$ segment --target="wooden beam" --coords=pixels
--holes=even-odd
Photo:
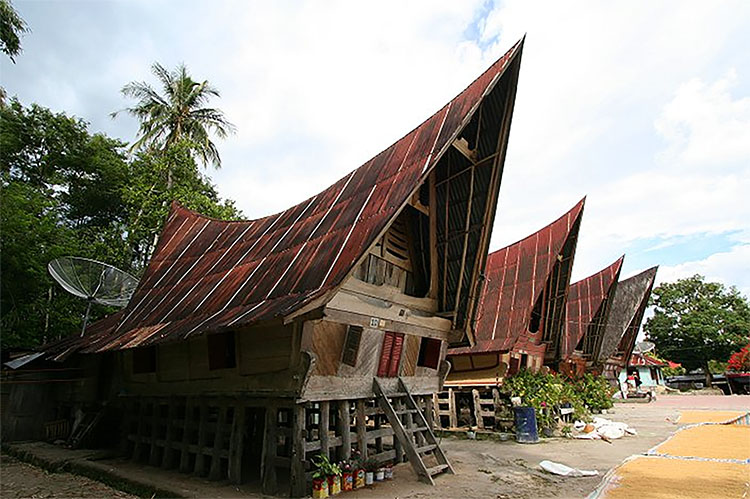
[[[430,262],[430,283],[428,296],[433,299],[437,300],[438,264],[437,241],[437,202],[435,180],[435,173],[434,171],[429,174],[428,180],[429,198],[429,240]]]
[[[151,427],[150,450],[149,464],[152,466],[156,466],[159,464],[158,455],[157,436],[158,438],[158,429],[160,421],[160,403],[155,399],[152,405]]]
[[[172,449],[172,441],[174,437],[175,421],[177,417],[177,400],[175,396],[169,397],[168,417],[161,467],[168,470],[174,466],[174,453]]]
[[[448,391],[449,393],[448,405],[449,411],[449,422],[451,430],[458,427],[457,414],[456,399],[454,390],[450,387]]]
[[[195,401],[194,397],[188,397],[186,401],[185,411],[183,421],[183,434],[179,467],[179,471],[185,473],[189,472],[189,454],[190,436],[193,424],[192,419],[194,413]]]

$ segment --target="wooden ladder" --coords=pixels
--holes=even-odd
[[[377,378],[374,378],[373,387],[378,403],[385,413],[394,433],[420,481],[434,485],[433,476],[442,473],[456,474],[454,470],[437,441],[432,430],[423,413],[414,400],[400,376],[398,382],[398,392],[386,394]],[[426,460],[435,462],[428,467]],[[401,457],[397,450],[397,461]]]

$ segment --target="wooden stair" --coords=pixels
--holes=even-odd
[[[401,378],[398,379],[398,392],[386,394],[377,378],[373,379],[373,389],[378,403],[383,410],[392,428],[394,433],[420,481],[434,485],[433,476],[442,473],[456,474],[439,445],[423,413],[419,408]],[[435,464],[428,466],[425,461],[435,461]]]

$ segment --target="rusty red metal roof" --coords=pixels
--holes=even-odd
[[[606,314],[602,313],[597,314],[614,291],[623,263],[624,255],[606,268],[588,277],[570,285],[567,302],[567,315],[565,333],[562,340],[560,357],[564,360],[571,356],[579,343],[584,337],[589,326],[602,328],[606,322]],[[593,324],[597,320],[600,324]]]
[[[535,233],[511,245],[491,253],[488,257],[485,274],[485,285],[479,306],[474,334],[476,339],[475,346],[450,349],[448,354],[455,355],[470,353],[509,351],[529,333],[528,328],[532,310],[547,282],[556,260],[582,212],[585,202],[584,198],[557,220]]]
[[[668,364],[652,356],[647,353],[643,354],[639,353],[633,353],[630,358],[629,366],[664,367],[668,366]]]
[[[84,352],[100,352],[184,339],[197,334],[235,328],[286,316],[317,300],[323,300],[338,287],[354,266],[405,205],[512,62],[520,56],[523,43],[522,39],[448,104],[394,144],[322,192],[280,213],[255,220],[233,222],[210,219],[174,203],[151,260],[129,304],[112,324],[94,334],[87,334],[81,342],[66,346],[66,351],[79,347]]]

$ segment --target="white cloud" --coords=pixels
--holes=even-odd
[[[702,260],[685,262],[677,265],[660,267],[657,277],[658,282],[670,282],[697,274],[705,276],[708,281],[720,282],[728,286],[736,285],[741,293],[746,297],[750,299],[750,257],[750,244],[741,244],[732,247],[729,251],[715,253]]]
[[[733,99],[730,91],[738,86],[739,80],[736,70],[730,69],[725,76],[710,84],[706,84],[701,79],[695,78],[680,86],[673,100],[666,105],[655,123],[656,130],[668,141],[669,145],[662,158],[663,162],[680,161],[688,164],[711,165],[730,164],[750,158],[750,96]]]

